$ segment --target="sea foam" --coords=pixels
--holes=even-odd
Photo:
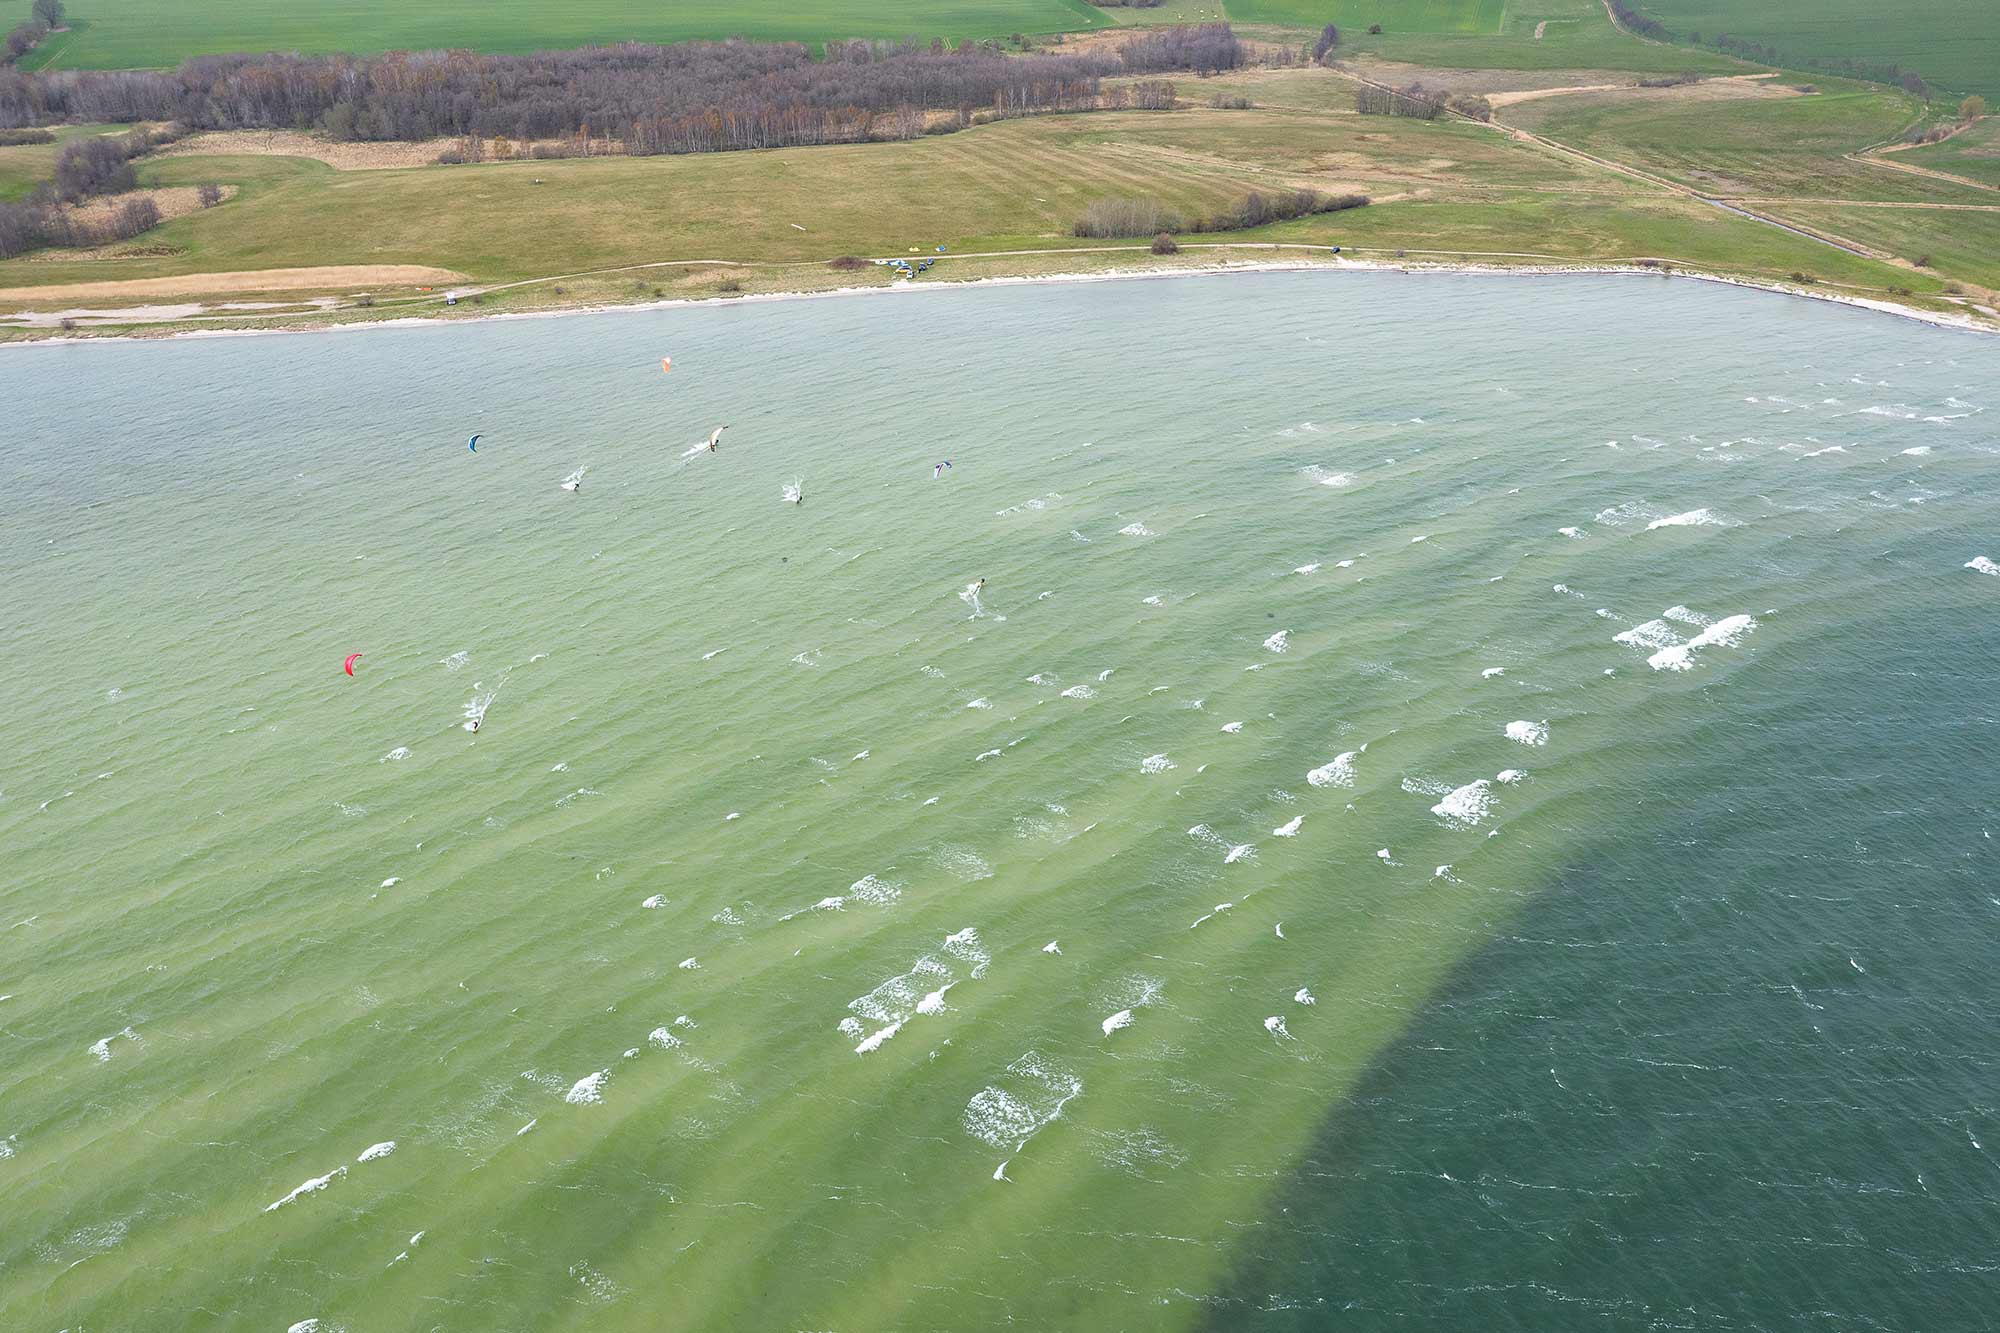
[[[970,1098],[961,1120],[967,1133],[994,1147],[1018,1149],[1039,1130],[1058,1117],[1068,1102],[1080,1094],[1084,1085],[1072,1072],[1032,1049],[1008,1066],[1003,1077]]]
[[[1350,751],[1338,755],[1327,764],[1308,772],[1307,779],[1312,786],[1319,787],[1333,786],[1354,787],[1356,779],[1355,761],[1357,752]]]

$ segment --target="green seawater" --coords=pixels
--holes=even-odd
[[[1642,279],[1277,275],[978,289],[314,335],[6,350],[0,376],[0,1329],[671,1329],[1973,1328],[1988,1326],[2000,1232],[1996,660],[2000,631],[2000,343],[1877,315],[1716,286]]]

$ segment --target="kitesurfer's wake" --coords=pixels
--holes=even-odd
[[[579,467],[565,478],[560,485],[561,490],[571,492],[580,491],[581,483],[587,471],[587,467]]]
[[[986,579],[981,577],[968,584],[959,595],[960,599],[968,604],[972,609],[971,614],[968,618],[979,618],[989,615],[984,609],[980,600],[980,593],[986,583]],[[1005,620],[1006,616],[994,615],[995,620]]]

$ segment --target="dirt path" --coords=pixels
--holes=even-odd
[[[1707,194],[1635,166],[1606,159],[1523,129],[1496,121],[1484,123],[1448,110],[1446,114],[1473,124],[1483,124],[1522,143],[1533,144],[1543,150],[1645,183],[1660,191],[1694,201],[1770,226],[1858,257],[1909,265],[1892,255],[1870,249],[1853,241]],[[1379,88],[1387,87],[1344,69],[1341,76]]]
[[[1971,204],[1907,201],[1852,200],[1817,197],[1800,197],[1766,198],[1742,196],[1721,196],[1718,202],[1783,206],[1801,204],[1873,209],[1905,209],[1980,212],[2000,212],[2000,204]]]
[[[154,278],[60,284],[32,287],[0,288],[0,301],[114,301],[133,298],[271,291],[353,289],[387,286],[442,286],[464,279],[464,275],[445,269],[413,265],[354,265],[222,272]]]
[[[1876,154],[1897,150],[1894,148],[1882,148],[1844,154],[1846,160],[1917,176],[1989,191],[2000,190],[2000,188],[1986,182],[1909,163],[1894,161]],[[1916,145],[1902,145],[1901,147],[1912,147]]]
[[[1593,85],[1563,86],[1489,93],[1485,95],[1489,104],[1498,109],[1524,102],[1560,95],[1614,91],[1633,87],[1629,84],[1597,84]]]

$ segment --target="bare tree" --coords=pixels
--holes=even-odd
[[[208,208],[215,206],[222,201],[223,194],[221,185],[211,182],[202,184],[197,191],[197,198],[201,207]]]

